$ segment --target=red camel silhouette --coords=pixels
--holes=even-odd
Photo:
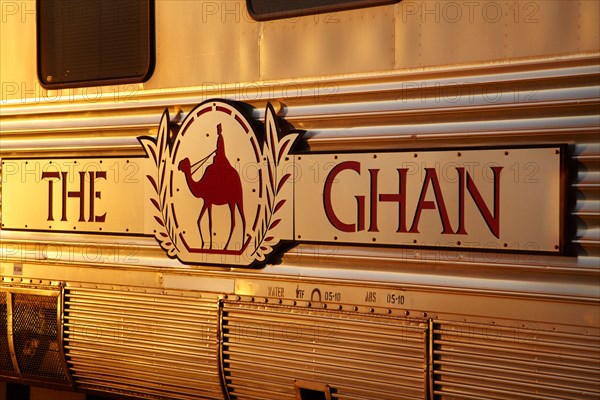
[[[235,227],[235,207],[238,210],[242,221],[242,246],[243,246],[245,235],[245,218],[243,208],[243,195],[241,181],[238,172],[232,167],[225,154],[224,142],[221,134],[222,128],[220,123],[217,128],[218,139],[214,157],[211,165],[208,166],[203,176],[198,181],[194,181],[193,177],[192,166],[188,158],[183,159],[179,164],[178,169],[184,173],[188,187],[193,195],[197,198],[203,199],[204,203],[199,215],[197,222],[203,248],[205,243],[202,235],[201,222],[203,215],[208,209],[210,239],[208,248],[212,249],[212,205],[228,205],[230,211],[231,227],[228,239],[223,250],[227,249]]]

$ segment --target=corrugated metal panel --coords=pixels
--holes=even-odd
[[[433,373],[434,393],[444,399],[490,399],[591,400],[600,398],[600,337],[591,335],[579,335],[540,330],[534,325],[503,327],[492,325],[450,322],[437,322],[433,330]]]
[[[198,298],[102,289],[76,288],[70,287],[65,292],[65,338],[67,359],[74,378],[75,385],[80,389],[106,392],[157,399],[223,399],[218,362],[218,309],[216,301]]]
[[[426,395],[426,342],[427,325],[423,322],[394,318],[369,316],[339,312],[277,306],[257,305],[240,302],[225,302],[223,310],[223,353],[226,384],[232,399],[277,400],[295,400],[294,380],[314,381],[330,385],[332,389],[332,398],[343,400],[424,399]]]

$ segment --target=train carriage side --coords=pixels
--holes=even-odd
[[[600,397],[600,47],[600,1],[327,1],[314,8],[306,2],[208,1],[47,2],[1,1],[0,130],[0,399],[49,399],[141,398],[146,399],[363,400],[374,399],[595,399]]]

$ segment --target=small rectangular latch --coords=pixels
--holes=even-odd
[[[309,381],[295,380],[294,384],[296,395],[297,400],[331,400],[331,393],[330,386],[319,382]]]

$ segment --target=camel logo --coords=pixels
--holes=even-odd
[[[176,130],[172,129],[168,111],[163,114],[156,138],[144,137],[138,138],[147,155],[157,167],[147,177],[153,189],[150,200],[154,210],[154,236],[168,256],[177,258],[184,263],[248,265],[264,259],[282,239],[293,239],[292,180],[293,156],[288,153],[301,133],[297,131],[282,135],[272,106],[268,104],[265,112],[264,135],[259,136],[242,108],[233,103],[211,100],[199,105],[189,113]]]

